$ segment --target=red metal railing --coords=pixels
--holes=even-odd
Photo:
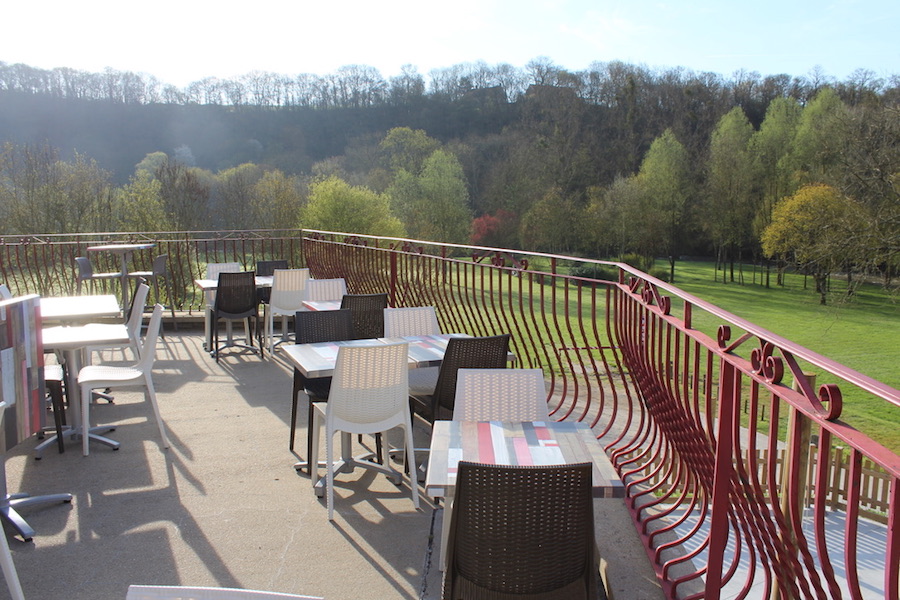
[[[0,281],[5,282],[15,294],[38,293],[42,295],[74,294],[76,287],[74,257],[88,255],[96,271],[120,271],[119,258],[106,252],[86,252],[89,246],[118,243],[153,242],[155,247],[134,253],[130,270],[151,271],[153,258],[160,254],[168,254],[168,268],[173,283],[172,298],[163,296],[162,301],[181,310],[199,309],[203,300],[192,281],[204,277],[206,264],[217,262],[240,262],[246,270],[254,269],[257,261],[273,258],[286,258],[293,264],[301,264],[299,229],[263,230],[123,233],[117,232],[15,236],[0,237]],[[118,282],[112,282],[109,292],[120,293]]]
[[[315,277],[345,277],[351,293],[388,292],[391,306],[435,305],[444,330],[484,335],[510,331],[519,366],[542,368],[547,376],[552,417],[590,422],[627,486],[626,502],[667,598],[884,598],[898,600],[900,565],[900,458],[842,420],[843,398],[900,406],[900,393],[626,265],[588,260],[618,273],[608,281],[571,276],[572,257],[313,231],[287,230],[8,237],[0,239],[0,277],[17,293],[55,294],[74,291],[74,260],[91,244],[155,240],[156,248],[135,254],[133,269],[149,270],[153,255],[167,253],[175,287],[175,306],[188,309],[199,306],[192,280],[202,276],[207,262],[236,261],[251,269],[259,259],[287,258],[293,267],[307,265]],[[114,256],[92,255],[98,270],[115,270]]]
[[[840,420],[843,394],[860,401],[891,403],[900,408],[900,391],[877,382],[626,265],[593,261],[618,270],[618,281],[591,280],[566,274],[574,258],[307,230],[302,250],[313,277],[345,277],[352,293],[388,292],[393,306],[434,304],[444,329],[482,335],[509,332],[520,366],[543,368],[549,380],[552,416],[590,422],[627,486],[627,505],[668,598],[897,598],[900,563],[900,457]],[[693,326],[700,312],[720,323],[716,330],[704,333]],[[830,382],[816,387],[809,369]],[[847,468],[835,468],[840,453],[848,455]]]

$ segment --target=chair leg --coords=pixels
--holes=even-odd
[[[406,444],[406,460],[411,464],[415,464],[414,452],[411,421],[408,421],[403,428],[405,432]],[[409,482],[412,492],[412,500],[416,509],[420,508],[417,480],[416,476],[410,472],[409,478]],[[447,516],[445,513],[445,519]]]
[[[90,428],[89,413],[89,409],[91,402],[91,398],[92,390],[90,386],[84,385],[81,389],[81,415],[82,421],[81,425],[82,429],[81,433],[82,437],[83,453],[84,457],[89,455],[89,432]]]
[[[48,391],[51,399],[56,434],[59,453],[64,453],[65,449],[63,431],[65,409],[61,381],[47,380],[46,385]]]
[[[334,432],[328,429],[326,424],[326,493],[328,513],[328,520],[333,522],[334,488],[334,459],[333,436]],[[317,433],[319,428],[316,428]]]
[[[294,451],[295,434],[297,411],[298,406],[299,394],[302,389],[302,381],[301,381],[299,372],[295,367],[294,371],[292,397],[292,405],[290,427],[290,450]],[[309,454],[307,454],[307,458],[309,458]]]

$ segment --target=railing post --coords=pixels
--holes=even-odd
[[[396,250],[391,250],[390,257],[390,277],[389,300],[389,306],[394,307],[396,306],[396,296],[398,276],[397,254]]]
[[[780,496],[779,500],[781,511],[784,516],[784,529],[781,535],[784,547],[789,548],[796,548],[796,539],[791,516],[797,514],[800,518],[805,507],[809,478],[811,427],[811,422],[800,414],[796,407],[791,406],[787,431],[786,448],[781,467],[780,488]],[[815,389],[816,375],[811,373],[804,373],[798,377],[803,377],[811,389]],[[773,586],[769,600],[781,600],[781,594],[778,586]],[[795,380],[791,389],[802,394],[802,386],[800,380]]]
[[[740,398],[740,380],[735,368],[729,362],[722,360],[719,390],[719,411],[716,438],[714,473],[712,491],[708,558],[706,578],[705,600],[716,600],[720,598],[725,551],[728,545],[729,529],[729,513],[731,505],[731,494],[734,472],[732,452],[733,444],[733,423],[736,407]]]

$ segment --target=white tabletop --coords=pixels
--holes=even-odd
[[[208,291],[216,291],[218,284],[218,279],[196,279],[195,284],[205,292]],[[271,287],[274,276],[255,276],[256,287]]]
[[[342,346],[374,345],[404,342],[409,342],[409,368],[420,368],[436,366],[441,363],[449,338],[454,337],[470,337],[465,334],[438,334],[433,335],[339,341],[288,345],[282,347],[289,362],[308,378],[328,377],[333,375],[338,349]]]
[[[58,297],[41,297],[39,302],[42,321],[87,321],[107,317],[114,317],[121,314],[116,296],[109,294],[103,295],[93,295]]]
[[[144,243],[132,243],[108,244],[93,246],[87,248],[88,251],[109,251],[115,253],[127,253],[137,250],[153,248],[156,244],[152,242],[146,242]]]
[[[438,420],[433,426],[425,488],[427,494],[433,497],[445,497],[452,493],[460,460],[479,463],[514,466],[573,464],[585,462],[593,462],[593,496],[599,498],[624,498],[624,487],[622,482],[592,430],[586,423],[565,421],[561,422],[474,422]]]
[[[302,302],[303,306],[309,310],[315,312],[324,311],[339,310],[341,307],[342,300],[333,300],[315,301],[307,300]]]
[[[123,344],[128,344],[130,340],[125,324],[89,324],[85,325],[68,327],[64,326],[49,327],[42,330],[42,341],[45,350],[75,350],[90,346],[97,346]]]

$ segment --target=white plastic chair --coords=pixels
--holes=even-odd
[[[288,317],[293,317],[297,311],[303,310],[303,302],[309,277],[309,269],[296,269],[286,270],[276,269],[273,273],[273,281],[270,299],[267,309],[265,328],[265,336],[268,341],[270,355],[274,352],[275,343],[274,326],[274,316],[280,316],[282,324],[282,341],[286,340],[288,331]]]
[[[216,292],[208,290],[205,294],[206,303],[205,312],[205,338],[207,342],[207,350],[211,350],[212,324],[212,317],[214,310]],[[218,280],[219,273],[226,272],[238,272],[242,271],[241,265],[236,262],[230,262],[226,263],[207,263],[205,279],[212,280]]]
[[[395,427],[404,428],[408,464],[414,464],[411,415],[408,400],[408,342],[366,346],[341,346],[338,350],[328,403],[314,403],[314,413],[312,451],[309,461],[313,486],[317,483],[318,448],[321,427],[323,420],[326,428],[326,486],[328,519],[333,520],[334,458],[333,443],[334,432],[342,432],[342,450],[347,453],[350,443],[350,434],[373,434],[385,432]],[[399,479],[399,473],[387,466],[368,461],[354,461],[354,466],[361,466],[381,472],[394,479]],[[419,509],[418,484],[411,478],[410,484],[414,508]]]
[[[453,419],[465,421],[549,421],[546,386],[541,369],[507,369],[458,369]]]
[[[169,586],[130,585],[125,600],[323,600],[323,598],[303,595],[298,595],[264,591],[249,590],[228,588]]]
[[[310,279],[307,283],[305,300],[314,301],[318,301],[341,300],[347,292],[346,283],[343,278],[337,278],[333,279]]]
[[[78,376],[78,383],[81,388],[81,404],[83,453],[86,457],[89,453],[89,438],[87,434],[90,424],[89,417],[90,401],[92,390],[128,386],[143,386],[145,390],[145,398],[150,401],[161,436],[164,449],[170,445],[160,413],[152,379],[152,369],[155,359],[155,349],[160,329],[163,307],[157,303],[153,311],[141,352],[141,358],[132,366],[89,365],[82,368]]]
[[[132,350],[135,362],[140,359],[141,334],[143,322],[144,310],[149,292],[149,286],[145,284],[140,284],[137,288],[134,295],[130,314],[126,323],[126,327],[129,337],[128,347]],[[111,348],[118,348],[122,346],[89,346],[86,353],[89,360],[93,352]],[[99,328],[120,327],[117,325],[106,324],[100,323],[93,323],[89,325],[92,328]]]
[[[0,300],[5,300],[12,299],[13,295],[11,291],[6,284],[0,284]]]

